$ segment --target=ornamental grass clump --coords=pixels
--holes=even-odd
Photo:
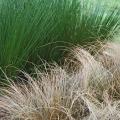
[[[10,84],[7,89],[1,88],[2,95],[2,99],[0,101],[0,108],[6,111],[3,118],[0,119],[14,120],[18,119],[23,120],[78,120],[120,120],[120,101],[119,86],[120,88],[119,79],[119,58],[118,53],[119,44],[113,43],[106,43],[94,56],[90,54],[87,50],[82,47],[77,46],[71,49],[70,55],[72,56],[70,61],[69,54],[66,58],[69,62],[69,64],[64,63],[61,67],[56,64],[50,65],[44,65],[45,67],[44,71],[42,71],[38,68],[35,69],[36,73],[32,76],[24,72],[23,73],[26,78],[26,82],[15,83],[10,80]],[[70,70],[73,65],[74,69]]]
[[[96,39],[103,40],[106,38],[111,37],[118,31],[120,23],[120,10],[117,6],[113,0],[112,1],[113,9],[103,0],[100,1],[98,0],[91,2],[91,0],[33,0],[0,0],[0,17],[1,15],[0,24],[0,66],[7,74],[14,75],[16,69],[25,69],[30,72],[30,63],[33,62],[36,64],[40,64],[38,58],[41,58],[49,61],[54,60],[58,61],[61,57],[61,50],[60,50],[62,46],[71,46],[71,44],[84,44],[90,41],[95,41]]]

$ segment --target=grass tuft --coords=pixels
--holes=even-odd
[[[103,0],[99,1],[100,0],[95,0],[95,2],[91,2],[91,0],[33,0],[19,0],[21,1],[15,0],[0,0],[0,17],[1,15],[0,24],[0,65],[6,73],[11,75],[15,72],[16,68],[21,69],[26,68],[29,72],[29,70],[30,62],[39,63],[38,56],[41,58],[49,61],[49,60],[53,59],[58,61],[61,57],[61,53],[60,50],[61,46],[69,46],[70,43],[75,44],[84,44],[90,41],[94,41],[97,39],[105,40],[103,39],[110,37],[118,31],[120,22],[119,20],[120,16],[120,8],[119,10],[116,4],[116,1],[112,1],[113,9]],[[30,61],[27,64],[26,61]]]
[[[56,64],[46,67],[44,72],[36,68],[36,77],[32,77],[28,74],[24,72],[25,77],[27,78],[26,83],[24,82],[17,83],[11,82],[10,86],[6,89],[0,89],[3,93],[2,98],[0,101],[0,108],[6,111],[5,117],[9,120],[13,120],[17,119],[24,120],[30,119],[28,120],[81,120],[120,120],[120,95],[119,73],[120,75],[119,68],[119,59],[118,52],[119,44],[111,43],[107,43],[93,56],[87,51],[83,48],[77,46],[71,50],[71,61],[68,62],[71,64],[65,64],[61,67]],[[77,62],[77,69],[73,69],[69,73],[70,66],[76,67]]]

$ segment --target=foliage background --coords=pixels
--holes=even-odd
[[[40,64],[40,58],[49,61],[54,60],[59,61],[62,56],[61,50],[68,46],[72,46],[78,44],[82,45],[92,41],[100,40],[102,41],[106,39],[110,38],[115,34],[116,34],[119,28],[120,20],[120,10],[117,3],[116,5],[116,0],[111,1],[111,4],[108,5],[110,2],[103,0],[97,0],[93,1],[89,0],[34,0],[0,0],[0,65],[3,70],[8,74],[13,75],[16,68],[21,69],[25,69],[25,67],[28,72],[31,67],[31,62],[35,64]]]

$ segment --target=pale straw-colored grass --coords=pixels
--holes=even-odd
[[[90,54],[90,52],[86,50],[79,46],[72,48],[70,53],[65,60],[65,64],[61,67],[56,64],[46,67],[44,72],[38,69],[36,69],[35,77],[32,77],[28,74],[24,72],[25,77],[28,79],[27,83],[20,84],[11,83],[9,89],[2,89],[3,92],[2,99],[0,102],[0,108],[1,108],[7,111],[6,116],[5,114],[6,119],[11,120],[120,120],[120,85],[119,80],[120,71],[119,66],[120,68],[120,64],[119,62],[120,58],[119,54],[120,44],[110,43],[106,43],[99,51],[94,54],[94,56]]]

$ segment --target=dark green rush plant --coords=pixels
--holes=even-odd
[[[15,74],[16,68],[21,69],[25,69],[30,70],[30,61],[36,64],[40,62],[39,57],[48,61],[52,60],[56,60],[58,61],[61,57],[61,48],[77,44],[85,44],[88,42],[99,40],[104,40],[113,36],[118,31],[120,23],[120,10],[115,3],[115,1],[111,0],[113,7],[109,6],[105,0],[0,0],[0,66],[3,71],[8,74],[11,75]]]

